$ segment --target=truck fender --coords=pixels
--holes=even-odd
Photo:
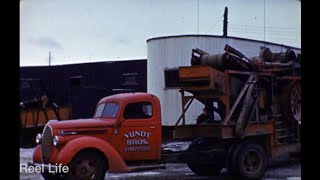
[[[93,137],[81,137],[72,140],[65,145],[59,153],[58,157],[56,162],[66,165],[71,162],[72,158],[79,152],[84,149],[89,148],[93,148],[97,149],[103,153],[105,153],[104,154],[108,160],[109,172],[116,173],[124,172],[128,172],[132,171],[128,168],[123,159],[119,154],[114,148],[114,147],[107,142],[101,139]]]
[[[33,162],[41,163],[42,159],[41,145],[37,145],[34,151],[33,156]]]

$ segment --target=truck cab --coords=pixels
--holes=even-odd
[[[113,128],[113,134],[111,139],[111,143],[116,149],[125,161],[150,160],[159,160],[161,151],[161,119],[160,104],[158,98],[152,95],[144,93],[130,93],[126,94],[116,95],[102,99],[99,103],[95,114],[95,118],[102,118],[106,116],[110,116],[116,118],[116,122]]]
[[[103,178],[106,171],[113,172],[128,172],[133,171],[126,165],[142,162],[159,162],[161,153],[161,113],[159,100],[156,96],[146,93],[124,93],[106,97],[100,100],[97,105],[93,118],[87,119],[80,119],[64,121],[51,121],[46,124],[42,134],[38,134],[36,140],[38,144],[34,152],[33,162],[29,165],[46,167],[42,174],[47,180],[53,177],[62,176],[71,179],[89,179],[92,177],[99,179]],[[49,170],[58,165],[68,166],[69,170],[68,173],[48,173]]]

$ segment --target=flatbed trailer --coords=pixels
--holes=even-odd
[[[210,55],[199,49],[193,50],[191,61],[197,65],[191,66],[179,67],[179,77],[182,108],[182,112],[175,125],[174,138],[178,140],[193,140],[187,151],[181,152],[164,152],[164,158],[172,162],[187,162],[192,171],[199,175],[217,175],[223,167],[226,167],[229,173],[238,178],[251,179],[259,179],[267,168],[267,159],[301,152],[301,85],[300,68],[291,66],[295,60],[294,53],[289,50],[284,54],[273,54],[267,49],[262,49],[259,58],[254,58],[250,63],[242,60],[247,58],[242,54],[226,44],[226,53],[221,55]],[[185,114],[192,103],[195,99],[207,106],[216,103],[218,107],[210,108],[221,116],[220,122],[192,125],[185,125],[186,119]],[[281,57],[282,63],[276,62],[275,57]],[[268,58],[268,62],[263,61]],[[235,62],[239,64],[231,64]]]

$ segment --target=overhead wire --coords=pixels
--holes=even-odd
[[[212,25],[206,33],[209,33],[212,29],[212,28],[216,26],[219,21],[223,18],[223,14],[222,16],[220,16],[218,20]]]

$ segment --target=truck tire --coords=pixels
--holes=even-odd
[[[98,153],[89,151],[85,151],[77,154],[72,160],[68,167],[69,167],[69,171],[66,175],[65,179],[70,180],[87,180],[91,179],[98,180],[103,180],[105,176],[106,170],[107,172],[106,163],[103,157],[101,157]]]
[[[233,163],[232,168],[233,174],[231,175],[237,179],[239,179],[254,180],[259,179],[263,176],[267,168],[267,156],[266,152],[262,146],[258,144],[252,143],[243,143],[245,144],[241,144],[235,149],[233,157]]]
[[[244,142],[240,142],[236,144],[235,144],[232,150],[232,155],[231,153],[229,157],[229,161],[226,165],[227,170],[229,174],[233,177],[238,177],[240,176],[239,172],[239,168],[236,162],[238,155],[240,151],[244,146],[248,144],[248,141],[242,141]]]
[[[207,162],[202,163],[198,161],[199,162],[188,162],[187,164],[188,166],[191,170],[193,172],[197,175],[202,176],[218,176],[223,167],[218,165],[223,163],[210,164]],[[199,150],[203,150],[213,146],[212,142],[213,142],[210,138],[206,138],[200,137],[192,141],[193,142],[189,145],[188,150],[190,152],[196,152]]]
[[[236,175],[235,174],[233,166],[234,165],[233,160],[233,156],[237,147],[239,147],[240,143],[240,142],[236,143],[235,143],[231,145],[228,149],[226,157],[226,163],[225,161],[227,171],[229,175],[230,173],[231,177],[232,175]]]
[[[202,164],[192,163],[188,163],[188,166],[191,170],[193,172],[197,175],[202,176],[215,176],[219,175],[221,170],[222,170],[222,167],[219,167],[215,165]]]

